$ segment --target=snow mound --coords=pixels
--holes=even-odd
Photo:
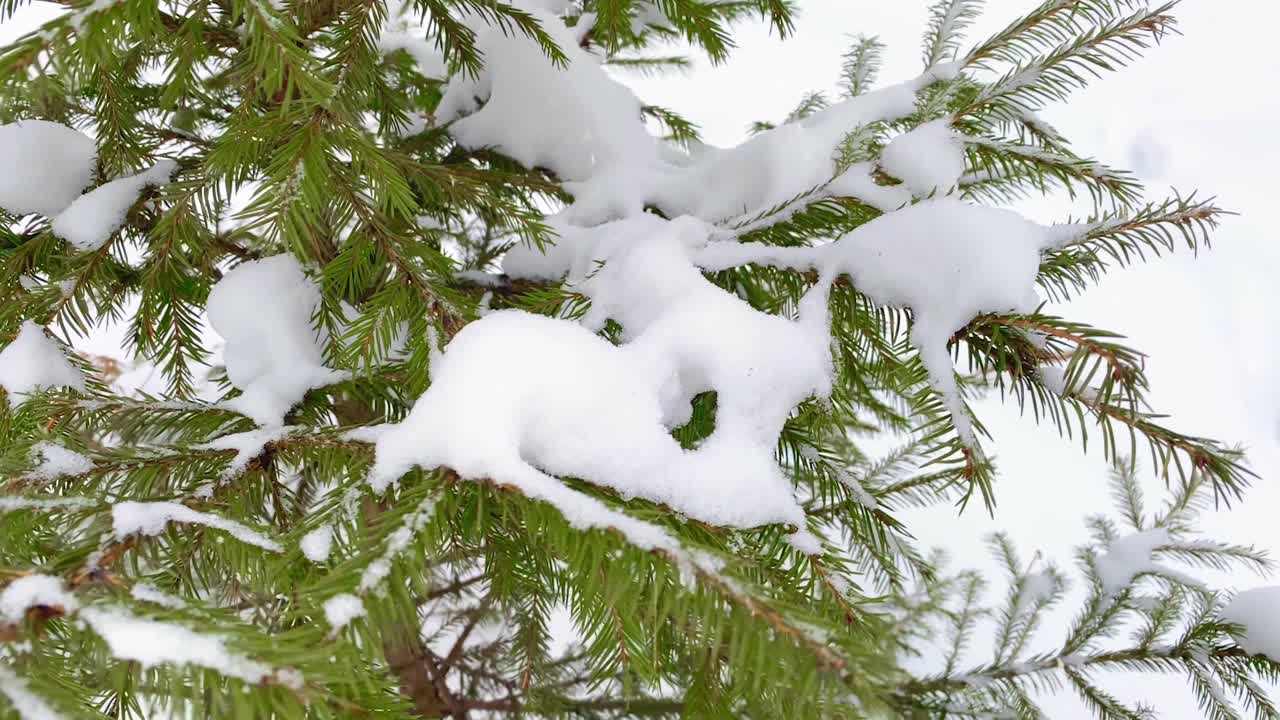
[[[84,134],[58,123],[40,120],[25,120],[0,126],[0,208],[17,215],[36,213],[50,217],[57,215],[73,202],[92,181],[96,162],[96,147],[94,141]]]
[[[0,590],[0,622],[11,624],[22,623],[28,609],[35,607],[59,608],[65,614],[74,613],[80,606],[74,594],[65,589],[61,578],[42,574],[33,574],[17,578]]]
[[[1239,645],[1249,653],[1264,655],[1274,661],[1280,662],[1280,586],[1268,586],[1240,592],[1224,607],[1221,617],[1228,622],[1243,626],[1246,632],[1238,638]]]
[[[145,188],[162,185],[168,182],[178,167],[173,160],[164,159],[157,162],[152,168],[137,174],[110,181],[77,198],[53,219],[51,228],[55,234],[65,239],[80,250],[89,251],[100,249],[124,223],[128,211]]]
[[[919,126],[892,139],[882,152],[881,164],[885,171],[899,179],[917,196],[926,196],[936,192],[944,193],[956,186],[966,167],[962,141],[951,129],[947,120],[936,120]]]
[[[1119,538],[1109,544],[1106,552],[1096,559],[1095,566],[1105,596],[1115,596],[1131,583],[1138,575],[1163,570],[1160,566],[1153,562],[1153,554],[1158,547],[1169,544],[1171,539],[1166,529],[1157,528]]]
[[[30,321],[24,321],[16,338],[0,352],[0,384],[18,403],[23,401],[36,390],[60,387],[68,387],[78,390],[84,390],[83,377],[79,370],[70,363],[58,345],[46,335],[43,328]]]
[[[78,476],[92,471],[95,465],[88,457],[52,442],[40,442],[33,446],[32,451],[33,459],[37,461],[36,466],[24,476],[28,478],[46,481],[64,477]]]
[[[315,563],[325,563],[329,558],[332,550],[333,540],[333,526],[326,524],[305,534],[300,541],[300,548],[306,558]]]
[[[570,234],[559,248],[577,287],[594,299],[584,326],[517,311],[499,311],[469,325],[453,339],[432,371],[433,383],[405,421],[380,435],[372,484],[382,490],[412,466],[452,468],[464,477],[510,482],[547,473],[581,478],[612,488],[627,497],[643,497],[715,525],[745,527],[777,522],[803,526],[804,517],[773,455],[784,421],[797,403],[830,390],[830,370],[824,290],[798,322],[760,312],[708,282],[692,263],[690,253],[706,240],[706,225],[689,219],[670,223],[645,217],[613,224],[600,233]],[[693,396],[713,389],[718,395],[716,430],[697,449],[685,450],[671,437],[671,429],[689,421]],[[593,333],[607,318],[619,321],[629,342],[616,347]],[[510,347],[522,347],[522,362],[513,366],[508,356]],[[598,273],[588,274],[599,256],[609,259]],[[593,237],[612,238],[596,246]]]
[[[554,171],[575,199],[565,215],[574,224],[588,225],[639,215],[647,204],[661,208],[668,217],[687,214],[711,221],[757,214],[832,180],[838,148],[849,133],[868,123],[905,117],[915,110],[916,93],[931,82],[948,78],[949,68],[933,68],[917,78],[839,102],[802,120],[758,134],[735,148],[723,149],[702,145],[687,153],[649,135],[635,93],[606,74],[599,59],[580,48],[574,31],[538,4],[517,2],[536,18],[567,56],[567,68],[556,67],[533,39],[478,22],[475,27],[486,64],[478,78],[454,75],[436,112],[462,147],[493,147],[528,167],[541,166]]]
[[[320,302],[320,291],[306,276],[295,258],[290,255],[279,255],[236,266],[211,289],[207,305],[210,324],[225,341],[224,358],[229,381],[243,393],[226,403],[227,407],[248,416],[263,426],[280,426],[290,408],[302,400],[308,390],[340,381],[346,375],[325,367],[323,361],[323,335],[312,328],[312,317]]]
[[[356,618],[363,616],[366,612],[362,600],[356,595],[344,593],[328,599],[323,605],[326,620],[336,633]]]
[[[947,347],[948,339],[977,315],[988,312],[1030,312],[1040,303],[1034,289],[1042,252],[1052,240],[1044,228],[1011,211],[969,204],[958,200],[945,198],[921,202],[865,223],[829,247],[820,261],[823,271],[849,275],[857,289],[879,303],[910,308],[913,313],[911,339],[929,373],[931,385],[945,398],[961,437],[972,443],[971,423],[958,395],[952,360]]]

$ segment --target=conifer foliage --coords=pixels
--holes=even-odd
[[[763,21],[785,38],[797,9],[787,0],[72,0],[64,14],[0,51],[0,573],[0,717],[777,718],[1038,717],[1049,691],[1073,692],[1099,718],[1154,717],[1104,689],[1108,671],[1181,673],[1207,718],[1280,717],[1266,687],[1280,679],[1280,637],[1259,617],[1280,592],[1266,587],[1234,599],[1201,583],[1196,569],[1269,568],[1263,552],[1197,538],[1192,521],[1205,503],[1236,501],[1253,478],[1237,452],[1169,426],[1147,406],[1144,356],[1113,333],[1053,315],[1044,303],[1081,293],[1106,273],[1177,250],[1204,247],[1223,210],[1191,195],[1145,204],[1138,179],[1083,156],[1036,114],[1175,32],[1174,2],[1047,0],[984,41],[967,38],[981,1],[941,0],[932,6],[919,77],[882,83],[879,39],[860,36],[832,70],[839,89],[808,94],[794,112],[731,149],[710,148],[675,110],[643,103],[621,80],[689,65],[672,47],[731,61],[734,22]],[[991,539],[1008,582],[957,572],[913,542],[901,510],[941,502],[994,511],[998,494],[984,426],[966,402],[978,392],[997,394],[1114,460],[1118,519],[1094,518],[1075,573],[1024,559],[1004,536]],[[69,339],[118,324],[150,381],[124,384],[116,368],[70,351]],[[1091,198],[1093,216],[1045,226],[997,206],[1035,192]],[[1164,477],[1172,496],[1155,512],[1144,506],[1135,473],[1140,465]],[[1064,628],[1052,613],[1077,595],[1084,603]],[[902,442],[887,456],[866,449],[882,434]],[[3,20],[25,0],[0,0]]]

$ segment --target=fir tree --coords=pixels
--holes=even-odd
[[[831,718],[1038,717],[1044,690],[1071,689],[1102,719],[1153,716],[1106,693],[1096,680],[1114,669],[1185,674],[1206,717],[1280,717],[1264,686],[1280,679],[1280,652],[1251,608],[1271,592],[1233,599],[1198,582],[1195,567],[1267,569],[1265,553],[1195,537],[1193,517],[1207,503],[1236,501],[1253,478],[1238,452],[1169,427],[1147,406],[1143,356],[1113,333],[1052,315],[1042,301],[1074,296],[1109,272],[1177,249],[1201,249],[1224,210],[1192,195],[1146,205],[1137,179],[1083,156],[1036,114],[1176,31],[1172,1],[1047,0],[985,41],[965,38],[980,1],[939,0],[925,34],[920,77],[882,85],[879,40],[859,36],[843,60],[837,92],[812,92],[792,114],[729,151],[701,146],[697,127],[671,109],[642,104],[613,76],[687,67],[672,45],[727,61],[735,22],[757,17],[786,37],[795,11],[790,0],[272,0],[74,0],[65,14],[0,51],[0,388],[0,717]],[[1009,574],[1002,606],[987,606],[989,578],[949,571],[940,557],[916,547],[897,512],[938,502],[991,511],[998,499],[983,426],[965,402],[978,392],[1001,393],[1064,434],[1098,443],[1113,462],[1120,521],[1096,517],[1075,578],[1086,599],[1066,628],[1051,624],[1070,582],[1065,569],[1023,560],[1006,537],[991,540]],[[118,383],[119,368],[71,352],[66,341],[110,322],[128,327],[128,350],[159,379],[138,391]],[[1033,193],[1065,192],[1093,200],[1092,217],[1044,227],[992,206]],[[1140,464],[1164,477],[1172,496],[1156,513],[1146,509],[1135,478]],[[887,433],[906,439],[898,451],[875,457],[867,440]],[[992,656],[976,661],[967,649],[989,634]],[[2,20],[24,0],[0,0]]]

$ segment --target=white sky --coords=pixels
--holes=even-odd
[[[1115,274],[1078,301],[1054,311],[1122,333],[1149,356],[1148,370],[1155,408],[1171,413],[1174,428],[1245,445],[1260,479],[1243,504],[1205,519],[1206,529],[1217,539],[1259,545],[1280,553],[1280,488],[1273,480],[1280,471],[1280,324],[1274,311],[1280,298],[1280,252],[1272,229],[1280,145],[1275,125],[1280,108],[1275,91],[1274,29],[1280,26],[1280,4],[1269,0],[1189,0],[1176,10],[1185,37],[1171,37],[1135,66],[1104,79],[1043,115],[1075,143],[1077,150],[1111,165],[1136,170],[1158,200],[1169,187],[1216,196],[1224,207],[1239,212],[1214,235],[1214,249],[1197,260],[1184,253]],[[920,70],[919,39],[926,20],[926,0],[800,0],[803,11],[793,38],[780,42],[762,25],[743,24],[736,37],[740,47],[725,65],[715,68],[700,60],[694,73],[657,79],[627,78],[642,99],[675,109],[701,125],[706,141],[723,145],[739,143],[750,121],[782,119],[807,90],[833,88],[849,34],[878,34],[888,45],[883,83],[914,76]],[[1008,530],[1028,559],[1036,550],[1068,567],[1073,547],[1085,540],[1084,516],[1111,509],[1100,452],[1085,456],[1076,443],[1059,439],[1053,427],[1038,428],[997,399],[980,404],[978,412],[994,435],[1000,473],[997,516],[992,520],[975,507],[960,516],[950,506],[905,516],[920,541],[949,548],[961,565],[994,568],[986,559],[982,537],[996,529]],[[1121,696],[1150,696],[1169,719],[1199,717],[1179,678],[1165,683],[1103,683]],[[989,0],[987,11],[969,36],[983,38],[1035,4],[1032,0]],[[29,6],[0,27],[1,45],[53,14],[52,6]],[[1064,219],[1068,205],[1039,201],[1020,208],[1042,222]],[[1069,702],[1054,703],[1062,718],[1082,716]],[[1150,477],[1150,499],[1159,499],[1163,484]],[[1238,577],[1240,588],[1260,583],[1254,578]],[[1054,633],[1042,633],[1043,648],[1054,642]]]

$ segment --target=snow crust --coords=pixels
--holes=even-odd
[[[11,400],[20,403],[36,390],[60,387],[68,387],[78,390],[84,390],[83,378],[79,370],[66,358],[58,344],[46,335],[43,328],[30,321],[24,321],[15,339],[0,352],[0,385],[11,395]]]
[[[6,666],[0,663],[0,694],[5,697],[22,720],[62,720],[64,716],[58,712],[44,700],[29,690],[26,682]]]
[[[1222,609],[1221,617],[1228,622],[1244,626],[1245,633],[1236,639],[1242,648],[1251,654],[1262,654],[1274,661],[1280,661],[1280,586],[1267,586],[1240,592]]]
[[[175,161],[163,158],[149,169],[140,173],[110,181],[77,198],[53,219],[51,228],[55,234],[65,239],[80,250],[89,251],[102,247],[125,222],[128,211],[145,188],[162,185],[168,182],[178,167]]]
[[[96,164],[96,147],[94,141],[82,133],[60,124],[42,120],[25,120],[0,126],[0,167],[5,169],[0,175],[0,208],[17,215],[34,213],[53,217],[69,206],[92,181]]]
[[[296,673],[276,673],[271,666],[227,649],[225,639],[217,635],[201,634],[177,624],[135,617],[123,608],[107,607],[86,607],[79,614],[107,644],[114,658],[138,662],[145,669],[164,664],[184,666],[192,665],[217,671],[223,675],[256,684],[270,679],[281,680],[295,677]]]
[[[290,255],[284,254],[242,264],[228,272],[211,290],[207,305],[208,316],[215,331],[225,340],[224,359],[229,380],[243,394],[224,403],[226,407],[246,415],[262,426],[280,426],[290,408],[303,399],[308,390],[340,381],[346,374],[326,368],[323,361],[323,335],[314,329],[311,321],[321,299],[318,287],[307,278],[297,260]]]
[[[0,623],[17,624],[22,622],[28,609],[35,607],[59,608],[66,614],[74,613],[80,606],[74,594],[65,589],[61,577],[38,574],[33,574],[17,578],[0,590]]]
[[[112,505],[113,532],[118,540],[136,533],[148,536],[161,534],[169,522],[201,525],[224,531],[242,542],[273,552],[282,552],[282,546],[261,533],[242,524],[213,514],[197,511],[179,503],[169,502],[139,502],[127,501]]]

